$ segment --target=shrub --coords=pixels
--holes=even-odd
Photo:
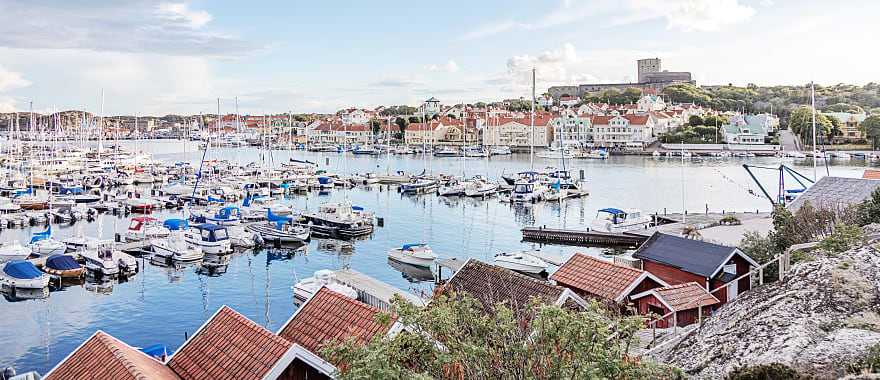
[[[865,372],[870,373],[876,373],[880,372],[880,344],[874,344],[868,351],[867,355],[861,360],[850,365],[850,371],[854,373],[861,373]]]
[[[834,253],[838,253],[846,251],[861,242],[863,235],[862,229],[858,226],[850,225],[838,224],[834,229],[831,235],[822,240],[820,244],[821,249]]]
[[[779,363],[771,363],[739,368],[730,373],[726,378],[728,380],[794,380],[805,379],[797,371],[786,365]]]
[[[742,223],[739,219],[732,215],[728,215],[720,219],[719,223],[722,225],[739,225]]]

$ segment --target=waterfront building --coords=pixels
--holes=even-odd
[[[593,116],[591,119],[593,131],[593,144],[596,146],[612,148],[626,148],[641,149],[657,140],[654,133],[654,121],[650,114],[621,114],[617,111],[612,111],[610,116]]]
[[[431,97],[424,102],[419,108],[419,113],[428,119],[433,118],[433,116],[441,113],[441,105],[439,100],[434,97]]]
[[[418,146],[425,145],[433,145],[435,141],[434,131],[439,124],[437,121],[431,121],[427,123],[411,123],[407,125],[404,134],[404,138],[405,144]]]
[[[834,118],[840,122],[840,129],[842,133],[842,137],[846,139],[860,139],[864,137],[861,127],[861,123],[869,116],[864,112],[860,113],[840,112],[826,112],[825,115]]]
[[[769,133],[769,124],[766,124],[766,118],[748,118],[740,114],[735,114],[730,117],[728,124],[723,125],[724,139],[728,144],[737,144],[760,145],[764,145]]]
[[[699,322],[711,315],[715,308],[721,304],[720,300],[696,282],[679,284],[651,289],[631,296],[631,300],[635,303],[637,312],[642,315],[655,315],[663,318],[658,320],[653,327],[662,328],[668,328],[674,326],[684,326]]]
[[[362,124],[357,124],[347,125],[340,122],[324,122],[311,129],[307,130],[309,144],[344,144],[348,145],[357,144],[370,144],[374,139],[372,128],[368,125]]]
[[[569,288],[582,297],[597,299],[608,305],[620,305],[628,302],[631,296],[656,288],[668,285],[665,281],[647,271],[599,259],[580,253],[576,253],[560,267],[550,278],[558,285]]]
[[[552,131],[549,126],[552,115],[548,113],[536,113],[534,119],[534,128],[532,128],[530,114],[522,114],[511,115],[494,118],[490,118],[484,128],[484,132],[482,137],[483,145],[490,146],[507,146],[513,148],[529,148],[533,143],[535,147],[548,147],[552,141],[551,137]]]
[[[592,142],[592,125],[589,116],[580,116],[575,112],[571,110],[564,110],[551,120],[550,123],[552,130],[552,141],[551,145],[555,147],[582,147],[586,146]]]
[[[641,245],[632,256],[640,260],[642,269],[655,275],[670,285],[675,285],[695,282],[710,292],[723,304],[736,298],[739,294],[749,290],[751,286],[750,276],[740,277],[749,273],[753,267],[760,265],[739,249],[688,238],[656,232]]]

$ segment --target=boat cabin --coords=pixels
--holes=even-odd
[[[149,225],[158,223],[157,219],[150,217],[140,216],[142,217],[136,217],[131,219],[128,229],[130,231],[141,231],[145,229]]]
[[[222,241],[230,239],[229,238],[226,227],[215,224],[207,223],[199,224],[193,226],[194,229],[198,231],[202,241],[209,242],[215,242]]]

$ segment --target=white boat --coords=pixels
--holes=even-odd
[[[548,201],[558,201],[564,199],[568,197],[568,189],[560,187],[559,188],[550,186],[545,193],[544,199]]]
[[[61,254],[65,253],[67,249],[66,245],[62,242],[52,238],[51,235],[52,231],[50,225],[46,231],[33,234],[29,244],[29,247],[33,253],[42,256],[46,256],[56,254]]]
[[[170,260],[177,261],[195,261],[203,258],[204,254],[199,247],[187,242],[184,237],[184,232],[188,227],[187,221],[182,219],[169,219],[164,222],[164,226],[171,231],[168,237],[151,239],[150,244],[154,258],[162,259],[166,261]]]
[[[611,233],[620,233],[629,231],[645,229],[652,224],[652,219],[648,216],[642,215],[641,211],[633,209],[623,210],[615,208],[605,208],[598,211],[596,220],[592,221],[590,229],[593,231]]]
[[[510,147],[506,146],[493,146],[490,150],[490,155],[494,156],[495,155],[508,155],[512,154]]]
[[[588,152],[583,155],[584,158],[595,159],[605,159],[609,158],[609,155],[607,151],[603,150],[593,150],[589,152]],[[659,152],[653,152],[655,153],[654,157],[659,157]]]
[[[542,151],[535,154],[536,157],[548,159],[568,159],[575,158],[577,154],[573,151],[568,149],[553,148],[546,150]]]
[[[387,174],[378,174],[378,183],[385,184],[398,184],[411,182],[412,176],[401,171],[396,171],[398,172]]]
[[[0,248],[0,263],[16,260],[22,260],[26,259],[30,256],[32,252],[30,248],[21,244],[16,241],[9,243],[4,243]]]
[[[258,234],[264,241],[284,243],[297,243],[307,241],[310,236],[310,231],[308,227],[280,221],[267,221],[269,222],[256,223],[248,225],[247,230]]]
[[[112,243],[103,244],[94,249],[88,249],[79,253],[85,262],[85,268],[90,271],[103,275],[112,276],[120,274],[129,274],[136,273],[138,269],[138,265],[135,258],[123,252],[115,250]]]
[[[801,152],[797,151],[791,151],[784,154],[788,157],[795,158],[801,158],[799,159],[807,158],[807,155]]]
[[[842,152],[834,152],[833,155],[834,158],[841,159],[851,159],[852,157],[853,156],[848,153]]]
[[[357,299],[359,293],[350,286],[340,283],[335,277],[334,272],[330,270],[319,270],[314,273],[313,277],[306,278],[296,283],[293,287],[294,298],[299,301],[306,301],[319,291],[323,286],[329,289],[352,299]]]
[[[503,252],[495,255],[494,260],[495,265],[500,267],[524,273],[537,274],[547,270],[548,264],[534,255],[529,254],[529,252],[517,252],[509,253]]]
[[[400,248],[396,248],[389,250],[388,255],[389,259],[416,266],[425,267],[430,267],[437,257],[431,248],[427,244],[419,243],[413,244],[405,244]]]
[[[536,202],[544,199],[544,197],[547,191],[547,186],[538,181],[532,180],[522,180],[515,182],[512,192],[509,198],[510,202]]]
[[[467,157],[489,157],[490,155],[489,151],[486,150],[481,147],[469,147],[464,149],[464,156]]]
[[[477,176],[466,182],[464,190],[465,195],[469,197],[484,197],[492,195],[496,193],[499,186],[495,183],[491,182],[483,176]]]
[[[415,150],[412,149],[407,146],[402,146],[395,148],[393,151],[394,154],[405,155],[411,154],[415,154]]]
[[[227,232],[226,227],[214,224],[206,223],[193,226],[183,234],[187,243],[197,246],[206,254],[222,254],[232,252],[232,246]]]
[[[170,233],[169,229],[162,225],[157,219],[149,217],[136,217],[131,219],[130,224],[126,232],[126,240],[131,241],[150,240],[150,239],[166,237]]]
[[[42,272],[33,265],[30,261],[22,260],[13,260],[3,264],[3,268],[0,272],[0,284],[4,290],[17,289],[40,289],[48,287],[50,276]]]
[[[454,179],[447,183],[438,187],[438,194],[441,196],[457,196],[465,194],[465,184]]]
[[[258,245],[258,240],[261,240],[258,234],[247,230],[245,226],[231,226],[226,228],[230,239],[232,247],[253,248]]]
[[[662,154],[658,151],[654,151],[652,154],[652,155],[654,158],[658,158],[662,156]]]
[[[325,203],[320,206],[317,212],[309,213],[304,213],[302,217],[304,221],[309,227],[312,233],[317,235],[348,238],[369,235],[373,230],[373,214],[365,211],[361,207],[350,205],[352,204],[346,201],[338,203]]]

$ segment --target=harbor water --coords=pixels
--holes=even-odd
[[[384,223],[365,239],[353,241],[353,250],[341,252],[330,249],[319,238],[298,249],[266,249],[237,252],[229,256],[225,270],[209,270],[199,263],[168,267],[150,264],[148,259],[138,259],[141,272],[123,282],[88,279],[82,284],[66,284],[43,299],[19,299],[8,296],[0,302],[0,365],[45,373],[98,329],[102,330],[138,348],[163,343],[174,350],[222,305],[227,305],[272,331],[279,329],[296,309],[291,288],[298,280],[312,275],[316,270],[350,268],[416,294],[430,294],[434,284],[431,271],[388,262],[387,251],[404,243],[427,242],[441,258],[476,258],[490,263],[495,253],[537,248],[566,257],[578,251],[609,253],[600,248],[542,246],[521,242],[520,227],[538,225],[569,228],[587,228],[599,209],[609,207],[641,209],[644,213],[727,211],[745,212],[770,211],[770,204],[743,168],[744,163],[776,168],[783,163],[812,178],[812,161],[775,158],[656,158],[648,156],[615,156],[605,160],[559,160],[535,158],[532,164],[528,154],[479,158],[441,158],[420,156],[355,156],[347,154],[276,150],[269,152],[254,147],[209,149],[206,158],[276,166],[292,157],[316,162],[320,168],[339,174],[404,171],[411,173],[429,172],[468,176],[481,174],[498,181],[502,174],[552,166],[569,169],[576,178],[582,170],[590,196],[562,201],[520,205],[503,204],[496,199],[445,198],[434,195],[401,195],[393,186],[377,185],[295,195],[285,200],[297,211],[314,210],[324,202],[349,200],[382,218]],[[161,161],[188,161],[197,166],[203,156],[196,143],[177,141],[127,142],[125,147],[148,152]],[[71,226],[52,226],[57,239],[79,234],[109,238],[127,229],[129,217],[101,214],[96,222],[80,222]],[[818,165],[817,175],[860,177],[867,164],[859,159]],[[27,241],[32,233],[42,231],[45,227],[0,230],[0,241]],[[778,187],[778,172],[757,169],[759,178],[773,195]],[[181,216],[180,210],[164,210],[153,215],[159,219]]]

